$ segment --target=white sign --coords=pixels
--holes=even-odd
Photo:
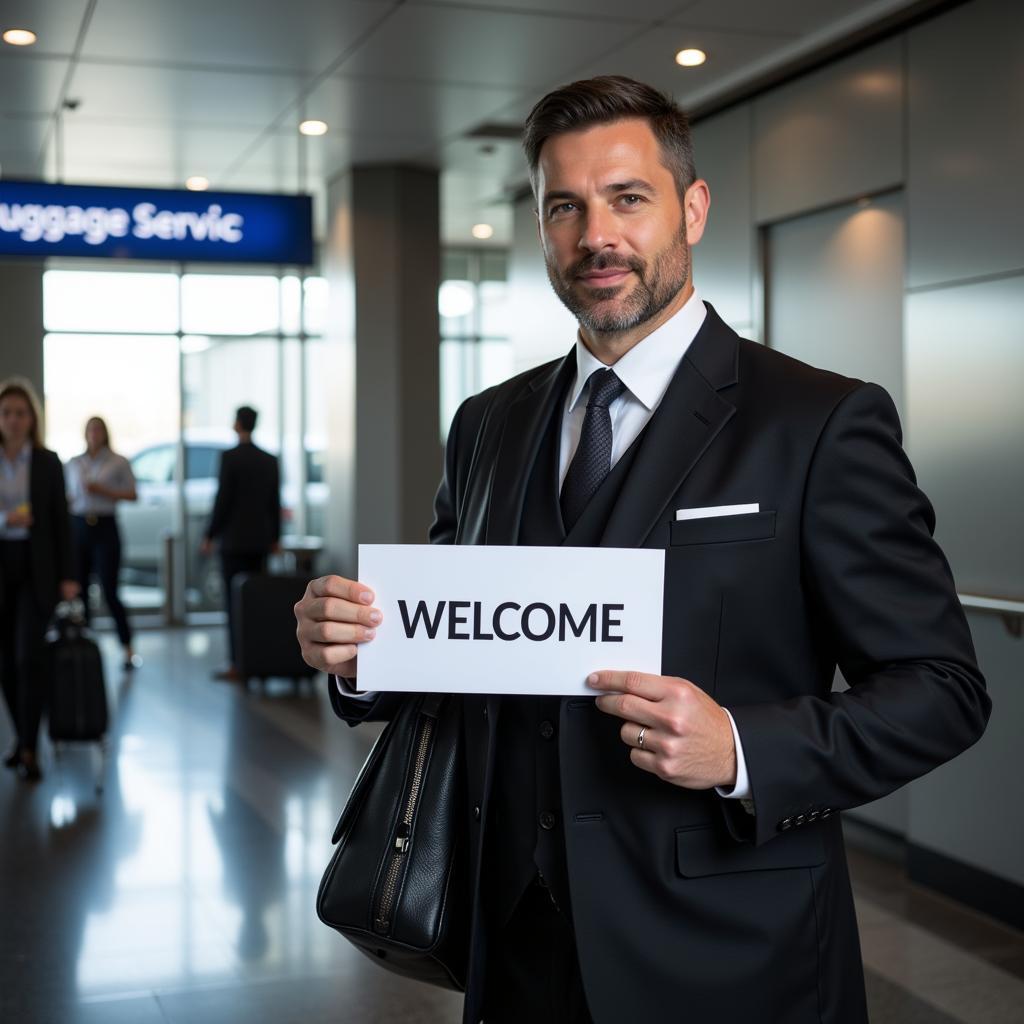
[[[664,550],[563,547],[416,545],[359,545],[359,580],[374,590],[383,618],[373,641],[359,645],[358,678],[361,691],[433,691],[453,693],[596,695],[585,683],[587,675],[599,669],[633,670],[657,674],[661,671]]]

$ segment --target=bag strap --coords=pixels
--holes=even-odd
[[[432,718],[438,718],[446,698],[449,695],[441,693],[427,693],[423,695],[420,712]]]

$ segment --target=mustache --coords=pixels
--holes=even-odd
[[[589,272],[613,269],[630,270],[636,272],[642,279],[645,266],[643,261],[637,258],[626,258],[605,254],[598,253],[585,258],[571,268],[570,277],[580,277]]]

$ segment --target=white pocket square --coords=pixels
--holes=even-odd
[[[677,521],[715,517],[750,514],[760,512],[759,503],[743,504],[684,509],[677,509],[675,517]]]

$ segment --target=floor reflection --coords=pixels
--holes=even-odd
[[[331,714],[322,684],[296,691],[286,682],[253,692],[211,681],[210,670],[224,657],[219,629],[140,634],[143,667],[130,677],[115,670],[118,649],[103,638],[113,721],[100,795],[95,790],[97,759],[92,747],[71,745],[58,752],[44,742],[46,779],[34,789],[9,774],[0,780],[0,917],[0,1021],[84,1020],[90,1010],[153,1002],[169,1020],[168,1006],[190,992],[212,992],[260,983],[324,979],[328,986],[367,969],[341,939],[318,922],[314,908],[316,888],[331,851],[330,837],[337,815],[373,736],[347,731]],[[7,723],[1,723],[0,744],[10,741]]]
[[[221,629],[141,632],[137,642],[145,664],[131,677],[119,673],[117,641],[103,636],[113,721],[101,795],[96,794],[93,750],[69,746],[58,760],[44,744],[46,779],[34,788],[3,771],[0,781],[0,1023],[9,1024],[453,1024],[462,1018],[459,996],[399,979],[375,967],[316,918],[314,902],[336,819],[377,728],[348,729],[332,717],[323,682],[297,691],[285,683],[250,692],[210,680],[210,671],[224,659]],[[865,855],[852,856],[873,1024],[945,1024],[1017,1020],[1024,1001],[1024,942],[1010,931],[910,887],[898,869]],[[903,963],[933,965],[925,981]],[[12,742],[7,722],[1,722],[0,750]]]

